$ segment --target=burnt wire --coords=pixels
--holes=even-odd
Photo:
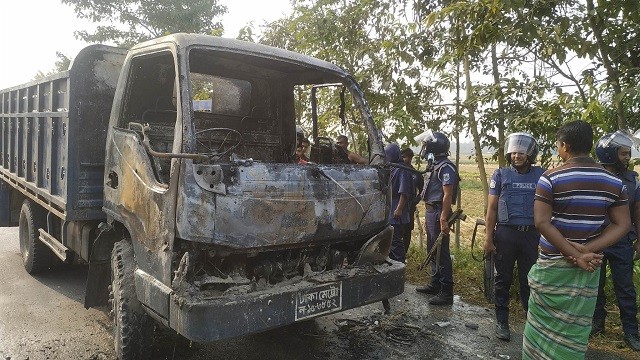
[[[405,325],[394,325],[385,329],[385,335],[389,340],[399,344],[405,345],[409,345],[415,342],[419,329]]]
[[[329,175],[325,173],[322,169],[318,168],[317,167],[317,171],[319,172],[319,174],[333,182],[353,199],[356,201],[356,202],[360,207],[362,211],[362,216],[358,224],[358,228],[360,228],[360,226],[371,209],[371,204],[367,210],[365,210],[363,206],[359,200],[339,183]]]
[[[318,172],[324,177],[330,180],[346,193],[353,199],[355,200],[357,204],[361,207],[362,212],[366,214],[367,211],[365,210],[363,206],[357,198],[346,189],[338,182],[329,175],[325,173],[322,169],[318,168],[317,167]]]

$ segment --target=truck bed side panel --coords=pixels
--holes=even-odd
[[[2,132],[0,139],[0,179],[67,221],[102,219],[104,156],[106,134],[113,96],[125,51],[103,45],[93,45],[81,50],[69,70],[22,85],[0,91],[0,128]]]

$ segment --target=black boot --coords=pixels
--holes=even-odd
[[[391,312],[391,308],[390,303],[388,299],[384,299],[383,298],[382,303],[384,309],[384,313],[385,315],[389,315]]]
[[[416,287],[416,292],[433,295],[435,295],[439,293],[441,289],[440,285],[430,284],[426,286]]]
[[[452,292],[443,290],[441,290],[438,294],[429,300],[429,304],[434,305],[452,305],[453,303],[453,296]]]
[[[508,323],[504,322],[497,322],[495,330],[495,334],[497,338],[506,341],[510,341],[510,331]]]

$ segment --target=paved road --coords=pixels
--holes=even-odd
[[[412,286],[408,285],[405,293],[392,300],[393,311],[390,316],[383,315],[379,303],[276,330],[212,344],[191,344],[165,330],[158,335],[152,359],[333,359],[337,360],[366,359],[520,359],[520,353],[522,324],[514,324],[514,338],[508,344],[493,337],[493,318],[491,309],[469,305],[456,298],[454,307],[432,308],[427,305],[425,297],[415,292]],[[106,309],[86,309],[82,306],[87,268],[81,265],[68,266],[51,273],[32,277],[24,271],[19,252],[17,228],[0,228],[0,359],[52,359],[86,359],[95,360],[114,359],[111,325]],[[618,359],[607,354],[589,352],[587,358],[597,360]]]

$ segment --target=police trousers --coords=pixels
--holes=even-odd
[[[439,262],[439,266],[435,263],[438,261],[434,258],[430,264],[432,276],[431,281],[432,286],[440,287],[443,292],[452,294],[453,290],[453,271],[450,250],[450,236],[445,236],[442,241]],[[440,204],[426,207],[425,221],[427,232],[427,254],[435,244],[437,238],[441,232],[440,223],[440,217],[442,209]]]
[[[633,251],[632,240],[628,234],[618,242],[603,250],[604,256],[600,271],[600,279],[598,295],[594,315],[594,319],[599,320],[604,320],[607,314],[605,309],[606,301],[604,290],[606,279],[606,266],[610,266],[613,286],[619,309],[622,326],[623,330],[626,335],[638,335],[638,323],[636,317],[637,313],[636,294],[636,290],[633,281]]]
[[[498,224],[494,233],[494,244],[496,248],[495,265],[496,269],[495,286],[495,306],[496,318],[498,322],[508,323],[509,315],[509,311],[510,289],[513,282],[514,268],[517,262],[518,270],[519,294],[520,301],[524,310],[527,311],[530,292],[527,276],[532,266],[536,263],[538,255],[539,233],[532,225],[530,231],[520,231],[515,227]]]
[[[406,255],[404,237],[403,238],[405,224],[391,224],[393,228],[393,235],[391,248],[389,258],[401,262],[406,262]]]

